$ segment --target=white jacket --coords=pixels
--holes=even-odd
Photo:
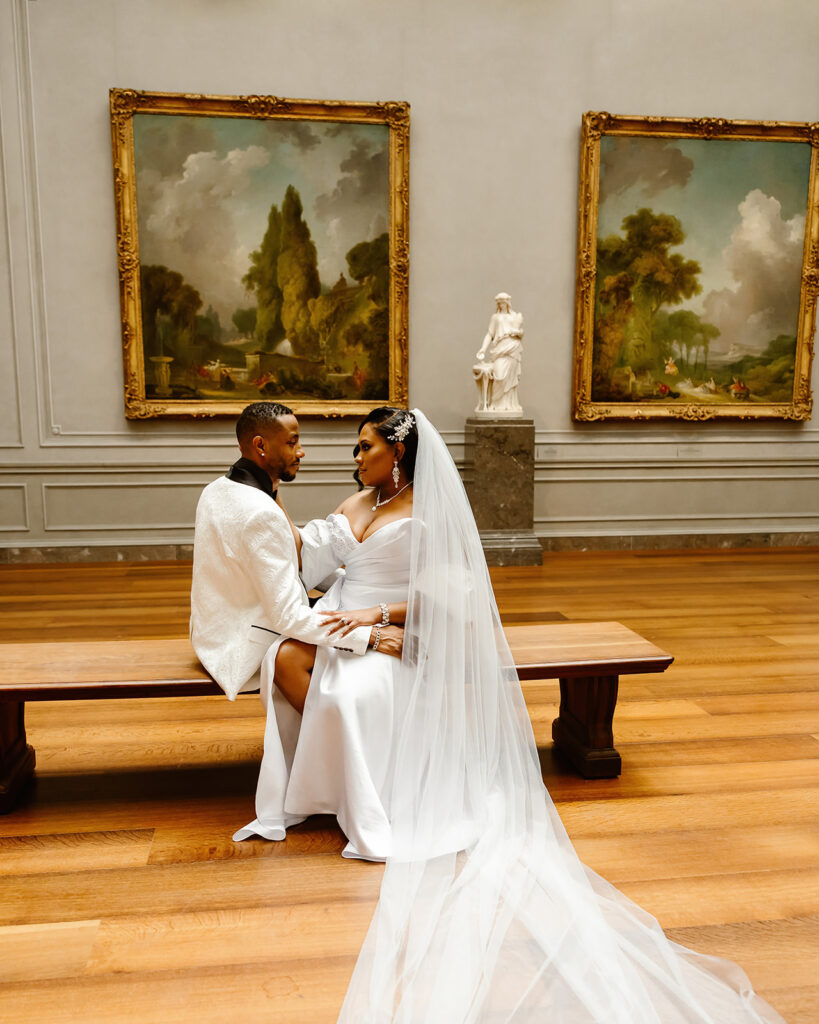
[[[363,654],[367,648],[371,628],[360,626],[340,640],[329,637],[317,614],[310,609],[305,587],[299,578],[298,555],[287,517],[266,492],[223,476],[205,487],[198,504],[196,516],[191,601],[190,638],[198,658],[231,700],[241,691],[259,687],[258,671],[267,649],[280,635]],[[308,546],[307,561],[316,566],[311,575],[307,565],[306,585],[312,587],[326,575],[329,567]]]

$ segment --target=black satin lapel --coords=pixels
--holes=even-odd
[[[277,492],[273,492],[271,480],[265,472],[248,459],[242,458],[231,466],[226,475],[231,481],[240,483],[262,491],[275,500]]]

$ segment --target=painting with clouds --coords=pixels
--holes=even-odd
[[[253,98],[180,97],[127,93],[112,105],[116,175],[128,177],[128,189],[117,187],[121,276],[123,244],[136,234],[138,259],[131,282],[132,306],[123,292],[123,328],[126,341],[126,407],[129,369],[136,394],[129,415],[231,412],[258,398],[282,400],[302,412],[346,413],[399,399],[406,380],[406,105],[319,104],[272,100],[260,106]],[[399,281],[392,269],[404,266]]]
[[[806,418],[810,412],[810,344],[815,326],[817,241],[816,157],[809,126],[740,122],[692,122],[585,115],[577,324],[575,415],[582,419],[668,415],[696,419],[724,416]]]

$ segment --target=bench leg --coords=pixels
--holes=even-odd
[[[6,813],[14,809],[25,785],[33,778],[35,762],[35,751],[26,741],[25,722],[24,715],[26,703],[19,701],[0,701],[0,813]]]
[[[584,778],[609,778],[619,776],[621,769],[621,759],[613,744],[612,720],[617,698],[619,678],[615,675],[560,679],[560,699],[559,717],[552,722],[552,734],[555,745],[568,759]]]

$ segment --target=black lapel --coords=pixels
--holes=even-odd
[[[277,492],[273,491],[271,480],[267,473],[250,460],[243,457],[232,465],[226,474],[227,478],[234,482],[238,482],[262,491],[275,500]]]

